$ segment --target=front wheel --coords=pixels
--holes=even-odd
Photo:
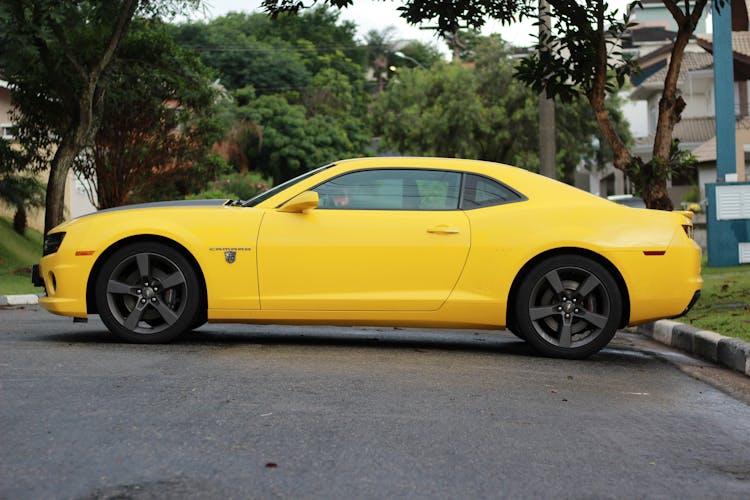
[[[96,302],[100,317],[109,330],[119,337],[129,342],[152,343],[168,342],[192,327],[201,316],[202,292],[195,270],[182,254],[170,246],[156,242],[130,244],[116,251],[106,260],[99,273],[96,283]]]
[[[515,307],[517,327],[536,350],[547,356],[577,359],[588,357],[603,348],[615,335],[622,313],[622,299],[620,291],[612,275],[600,264],[588,258],[575,255],[565,255],[550,258],[533,267],[520,286]]]

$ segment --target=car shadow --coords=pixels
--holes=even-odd
[[[442,350],[502,354],[527,357],[542,357],[525,342],[507,331],[448,330],[407,328],[305,326],[225,324],[208,324],[198,329],[188,332],[170,344],[176,346],[192,346],[233,347],[245,345],[355,347],[386,349]],[[73,331],[57,333],[36,337],[37,340],[73,344],[113,344],[143,348],[143,344],[128,344],[119,340],[97,321],[86,326],[86,331]],[[638,357],[642,354],[626,345],[611,345],[588,360],[610,361]]]

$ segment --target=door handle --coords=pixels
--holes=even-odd
[[[445,225],[438,225],[427,228],[427,233],[442,234],[457,234],[460,232],[458,228]]]

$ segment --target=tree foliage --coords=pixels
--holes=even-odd
[[[567,101],[583,96],[588,101],[602,135],[613,152],[613,165],[627,174],[642,194],[649,208],[672,209],[666,190],[666,165],[673,162],[671,151],[674,126],[680,119],[685,103],[678,93],[676,86],[685,49],[709,0],[686,1],[662,0],[675,21],[678,29],[669,60],[659,111],[651,166],[631,155],[625,139],[620,136],[612,116],[608,112],[606,95],[619,89],[636,66],[618,53],[622,37],[631,25],[628,15],[612,11],[605,0],[547,0],[551,10],[552,28],[549,34],[539,37],[534,54],[519,68],[518,75],[538,92],[544,90]],[[414,24],[429,22],[437,25],[440,33],[446,36],[466,27],[478,29],[490,18],[507,24],[525,17],[540,19],[536,0],[474,0],[455,2],[435,0],[405,0],[399,9],[403,18]],[[272,15],[298,11],[305,5],[297,0],[264,0],[263,5]],[[354,0],[326,0],[322,3],[347,8]],[[723,7],[727,0],[717,0],[718,6]],[[631,6],[641,5],[637,0]]]
[[[514,77],[514,63],[509,48],[499,37],[484,37],[474,47],[475,65],[435,64],[429,72],[417,69],[400,72],[375,102],[372,108],[376,129],[382,136],[383,146],[407,154],[472,158],[514,164],[532,170],[539,169],[537,95]],[[590,109],[581,99],[567,103],[558,103],[558,114],[565,125],[557,128],[559,178],[572,182],[575,168],[584,159],[605,161],[612,154],[607,149],[597,150],[591,145],[599,130]],[[620,130],[626,133],[627,125],[619,115],[616,121]],[[610,107],[615,108],[617,103],[611,102]]]
[[[236,107],[237,116],[243,121],[260,124],[263,136],[262,148],[251,147],[247,153],[250,163],[250,168],[273,178],[275,182],[281,182],[311,169],[341,158],[361,155],[369,136],[358,119],[323,113],[310,115],[304,105],[290,102],[282,95],[264,95],[247,101],[245,105]],[[345,95],[339,99],[345,100],[349,97]]]
[[[364,61],[364,52],[355,41],[355,26],[349,22],[340,22],[336,12],[322,8],[309,10],[302,15],[286,16],[273,20],[261,14],[230,13],[206,23],[185,23],[174,28],[175,37],[182,46],[197,52],[205,64],[216,69],[223,84],[230,90],[252,85],[258,95],[304,90],[319,71],[329,68],[346,75],[352,82],[363,79],[362,68]]]
[[[366,87],[364,67],[366,52],[355,39],[354,24],[339,21],[337,12],[321,8],[308,11],[302,14],[271,19],[263,14],[230,14],[207,23],[191,23],[178,26],[175,30],[177,39],[184,48],[197,50],[204,63],[214,68],[231,91],[235,103],[224,107],[223,115],[229,129],[218,148],[239,172],[255,170],[279,182],[325,163],[348,156],[362,156],[369,139],[367,116],[369,96]],[[275,58],[263,58],[262,53],[267,49]]]
[[[182,197],[185,193],[202,187],[202,182],[214,173],[204,171],[205,159],[210,147],[220,136],[220,127],[212,115],[217,94],[211,86],[210,73],[195,56],[178,47],[160,20],[135,20],[119,51],[119,57],[110,65],[108,89],[104,96],[102,122],[94,138],[93,144],[77,157],[74,167],[81,178],[85,179],[91,201],[100,209],[123,205],[135,200],[171,197]]]
[[[173,14],[196,2],[192,0],[125,0],[102,2],[82,0],[1,0],[0,5],[0,66],[12,89],[11,96],[16,110],[17,136],[34,168],[41,169],[49,165],[50,173],[46,196],[45,232],[64,220],[64,191],[68,173],[77,155],[90,144],[101,122],[109,68],[136,12],[145,17],[155,17]]]
[[[685,102],[677,91],[677,81],[685,49],[707,5],[707,0],[680,3],[675,0],[662,0],[679,28],[673,44],[661,99],[651,160],[646,162],[631,155],[624,140],[618,133],[605,105],[606,95],[623,87],[627,77],[637,69],[636,65],[618,50],[623,36],[632,25],[628,12],[622,14],[610,10],[604,0],[549,0],[553,22],[552,35],[539,37],[534,56],[526,59],[519,71],[519,77],[537,90],[546,89],[549,94],[569,99],[579,95],[584,96],[590,104],[603,135],[614,153],[612,164],[626,173],[646,202],[648,208],[673,209],[666,190],[666,181],[670,171],[681,168],[673,163],[682,157],[672,152],[674,125],[680,121]],[[641,4],[637,0],[630,7]],[[681,166],[689,166],[689,161]]]

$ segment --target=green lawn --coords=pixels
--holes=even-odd
[[[27,229],[24,237],[14,232],[10,220],[0,217],[0,295],[13,294],[40,293],[44,288],[34,287],[31,283],[30,273],[32,264],[38,262],[41,256],[43,237],[38,231]]]
[[[750,265],[714,268],[706,267],[705,261],[702,273],[704,281],[701,298],[688,315],[676,320],[681,322],[690,324],[698,328],[713,331],[722,335],[740,338],[750,342]]]

